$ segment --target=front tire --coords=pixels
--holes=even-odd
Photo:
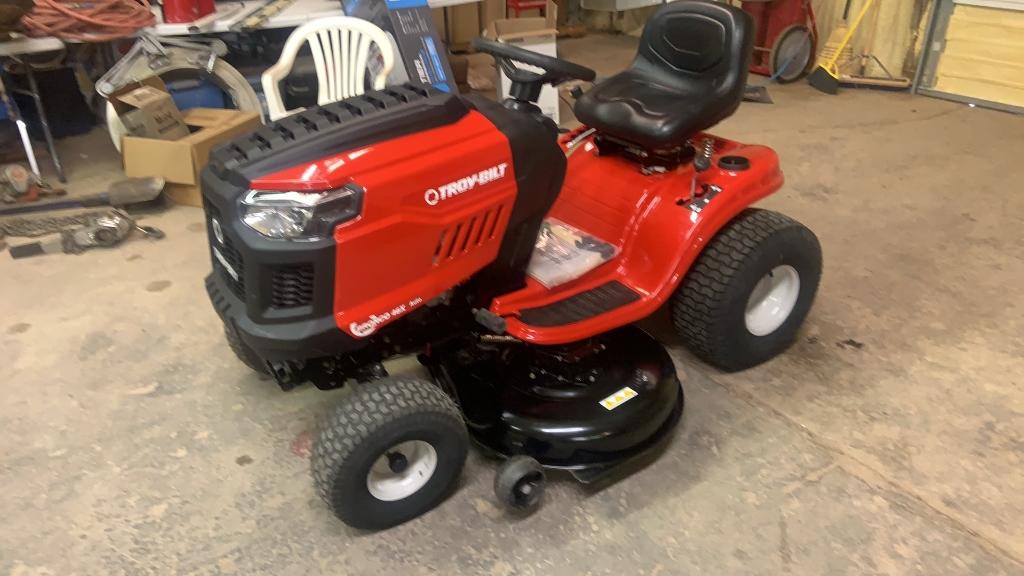
[[[243,341],[232,326],[225,324],[224,329],[227,342],[232,351],[239,360],[248,367],[259,374],[264,375],[269,375],[270,371],[265,361],[250,347]]]
[[[821,276],[822,260],[820,244],[813,232],[797,222],[779,213],[758,209],[747,209],[734,218],[709,242],[672,297],[672,315],[675,328],[691,351],[705,361],[725,371],[737,371],[752,367],[778,355],[791,345],[813,302]]]
[[[454,489],[464,464],[468,449],[468,436],[459,409],[445,393],[431,383],[416,378],[392,377],[366,384],[334,409],[322,425],[312,450],[311,467],[316,489],[335,514],[348,525],[364,529],[383,529],[403,523],[434,508]]]

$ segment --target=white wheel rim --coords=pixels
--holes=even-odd
[[[759,280],[748,298],[745,314],[746,329],[755,336],[765,336],[775,331],[788,319],[796,304],[800,289],[800,277],[796,269],[788,265],[782,265],[774,268]]]
[[[433,446],[424,441],[414,440],[398,444],[388,449],[376,459],[367,476],[367,487],[371,495],[382,501],[397,501],[412,495],[424,486],[431,478],[437,467],[437,454]],[[393,470],[389,454],[398,455],[405,459],[405,467],[397,471]]]

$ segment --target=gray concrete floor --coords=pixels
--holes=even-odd
[[[776,148],[784,164],[788,185],[762,205],[788,213],[818,232],[824,248],[826,269],[819,297],[798,343],[782,357],[738,375],[719,374],[672,345],[689,396],[685,421],[660,459],[623,481],[593,493],[565,480],[553,483],[543,509],[529,518],[508,517],[491,500],[492,463],[472,455],[458,492],[434,512],[390,531],[370,535],[350,530],[334,519],[314,494],[306,467],[314,420],[346,391],[326,393],[308,387],[287,393],[254,376],[231,356],[201,284],[209,267],[200,210],[179,207],[151,220],[169,234],[162,243],[135,239],[114,250],[15,261],[0,257],[0,377],[4,390],[0,408],[0,573],[19,576],[90,574],[612,574],[1024,574],[1024,340],[1024,195],[1024,118],[908,95],[853,91],[832,98],[796,85],[772,88],[775,105],[746,104],[715,132]],[[116,158],[101,135],[62,143],[76,191],[117,178]],[[563,43],[563,54],[609,74],[629,61],[635,40],[625,37],[595,36]]]

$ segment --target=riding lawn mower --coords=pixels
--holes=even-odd
[[[752,23],[744,11],[706,0],[685,0],[662,6],[648,21],[631,67],[577,95],[574,111],[582,126],[563,135],[535,104],[542,86],[595,79],[593,69],[481,38],[475,48],[491,55],[512,83],[510,96],[501,104],[477,95],[456,95],[409,83],[309,109],[268,125],[213,152],[202,181],[213,268],[205,283],[234,353],[253,370],[270,375],[286,390],[306,381],[327,390],[350,383],[355,387],[321,424],[310,459],[316,489],[339,519],[358,528],[382,529],[407,521],[435,507],[456,487],[470,441],[504,460],[495,477],[496,496],[511,508],[531,510],[539,502],[549,470],[564,470],[583,483],[595,482],[662,444],[681,417],[685,395],[666,348],[634,324],[667,304],[677,331],[693,354],[723,371],[743,370],[768,360],[788,348],[811,307],[821,274],[821,250],[813,232],[782,214],[749,207],[784,184],[777,156],[771,149],[714,136],[704,131],[732,114],[740,104],[752,46]],[[430,377],[390,375],[383,362],[401,356],[416,357]]]

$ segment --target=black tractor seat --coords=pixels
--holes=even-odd
[[[708,0],[682,0],[663,6],[650,18],[642,34],[637,56],[628,69],[596,85],[577,100],[574,109],[577,119],[601,133],[650,149],[662,149],[680,146],[695,133],[709,128],[732,114],[741,102],[751,54],[753,24],[750,16],[738,8]]]

